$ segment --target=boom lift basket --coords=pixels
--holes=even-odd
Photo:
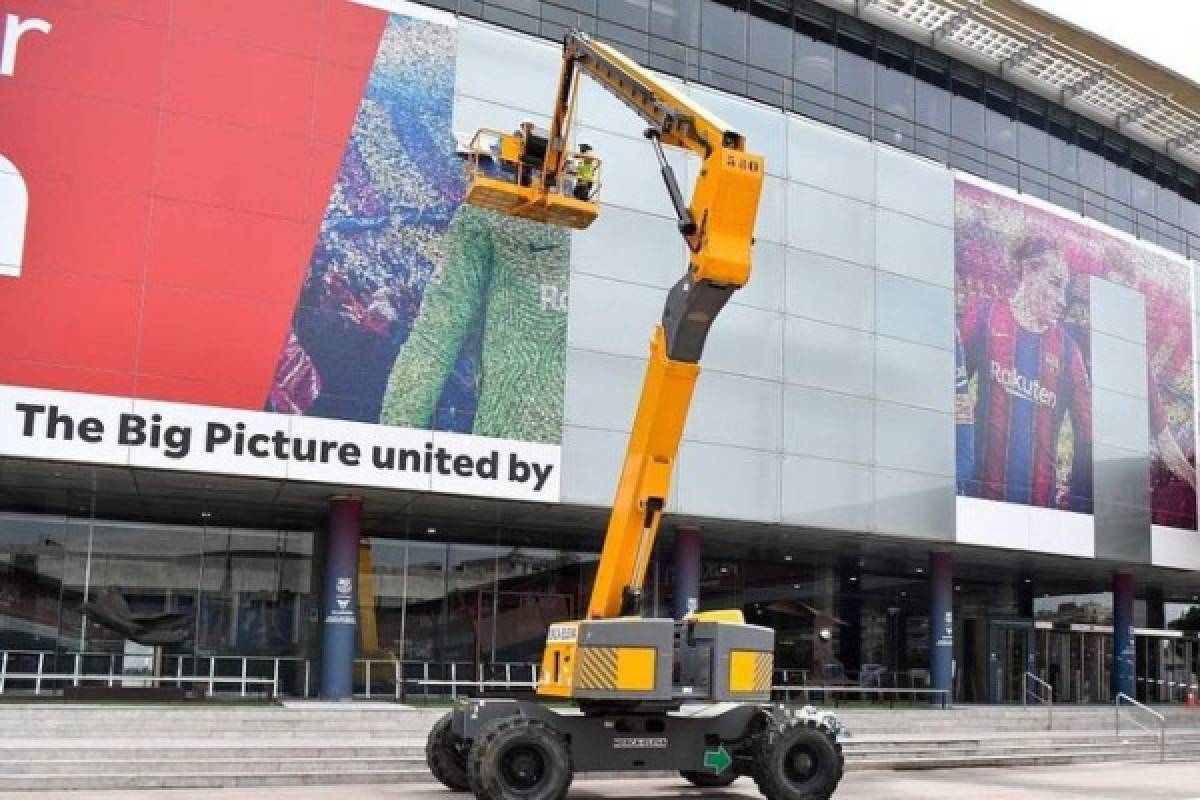
[[[594,201],[599,189],[598,181],[591,188],[588,201],[574,197],[575,179],[567,173],[551,176],[548,182],[541,169],[526,164],[520,158],[521,137],[481,128],[473,137],[468,148],[468,187],[465,199],[467,203],[509,215],[575,229],[586,229],[598,215],[598,206]],[[580,154],[572,151],[567,158],[577,159]]]

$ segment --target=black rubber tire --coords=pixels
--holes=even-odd
[[[563,800],[573,777],[573,765],[570,751],[564,739],[545,723],[524,717],[514,716],[493,721],[485,726],[471,748],[467,762],[467,772],[471,790],[478,800]]]
[[[753,777],[760,791],[767,800],[827,800],[836,789],[844,773],[844,757],[833,733],[813,720],[798,720],[780,726],[776,723],[756,741],[753,764]]]
[[[697,787],[706,788],[721,788],[731,785],[740,776],[731,768],[720,774],[715,774],[701,771],[681,770],[679,774],[686,780]]]
[[[427,739],[425,751],[426,761],[430,771],[436,779],[448,788],[455,791],[467,791],[470,787],[467,772],[468,747],[451,729],[451,716],[448,712],[432,728]]]

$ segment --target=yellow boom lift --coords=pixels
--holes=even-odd
[[[512,134],[481,130],[474,140],[476,168],[483,153],[500,165],[500,173],[474,168],[466,201],[510,215],[585,229],[599,213],[593,192],[571,192],[569,143],[580,79],[586,75],[642,116],[690,254],[686,270],[670,292],[650,346],[650,356],[586,617],[550,626],[537,689],[539,697],[571,705],[508,699],[471,699],[460,701],[431,731],[426,751],[432,774],[453,790],[471,790],[479,800],[562,800],[575,771],[675,770],[698,787],[724,786],[748,774],[769,800],[824,800],[834,792],[844,770],[835,716],[812,708],[792,709],[770,704],[774,631],[745,623],[740,610],[697,612],[680,621],[641,617],[642,589],[708,332],[727,300],[749,279],[754,226],[764,174],[763,158],[746,150],[745,136],[612,48],[575,31],[566,37],[552,123],[543,133],[528,125]],[[699,175],[686,204],[662,145],[684,148],[701,158]]]

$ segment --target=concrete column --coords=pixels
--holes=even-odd
[[[1113,698],[1118,692],[1135,697],[1135,671],[1136,647],[1134,629],[1134,585],[1132,573],[1116,572],[1113,576],[1113,624],[1114,634],[1113,647],[1114,661],[1111,672]]]
[[[675,619],[681,619],[689,613],[698,609],[701,568],[701,533],[699,528],[691,527],[683,527],[676,530],[674,546],[674,590],[673,615]]]
[[[320,698],[324,700],[348,700],[352,699],[354,662],[357,639],[357,592],[358,560],[362,505],[361,498],[350,496],[331,497],[326,540],[324,586],[322,609],[322,637]]]
[[[933,552],[930,556],[930,683],[931,689],[953,690],[953,566],[951,553]],[[931,702],[941,703],[941,696],[931,696]]]

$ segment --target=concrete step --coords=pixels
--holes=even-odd
[[[335,773],[369,771],[394,771],[425,770],[424,756],[396,757],[363,756],[312,758],[280,758],[264,757],[259,754],[248,754],[244,757],[219,759],[198,757],[158,758],[142,760],[120,759],[40,759],[22,760],[0,759],[0,775],[11,776],[35,774],[78,775],[193,774],[197,773],[240,774],[263,774],[283,772],[310,773],[326,771]]]
[[[48,773],[32,773],[20,775],[0,775],[0,791],[78,790],[196,788],[224,788],[279,787],[311,785],[383,784],[429,782],[432,776],[423,765],[419,768],[395,770],[360,770],[295,772],[221,773],[216,772],[164,773],[143,772],[123,774],[87,773],[68,775]]]
[[[935,756],[893,759],[883,758],[854,761],[847,760],[846,766],[847,770],[908,770],[989,767],[1043,766],[1093,763],[1107,763],[1115,761],[1158,761],[1158,753],[1139,753],[1117,748],[1113,749],[1101,749],[1069,753],[1032,751],[1013,754],[989,754],[940,757]]]

